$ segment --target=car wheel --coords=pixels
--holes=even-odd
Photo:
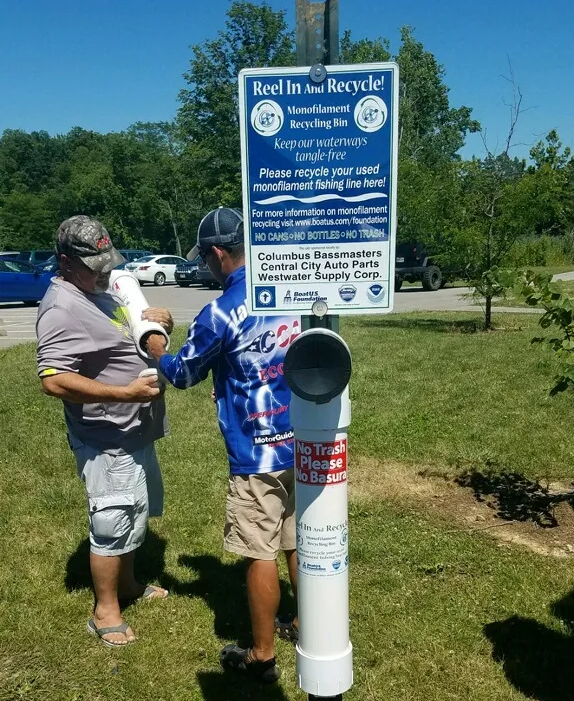
[[[395,292],[401,291],[400,290],[402,286],[403,282],[404,281],[400,278],[395,278]]]
[[[160,272],[157,272],[154,278],[154,284],[157,286],[162,286],[164,285],[166,281],[166,277],[164,273]]]
[[[439,268],[436,266],[431,265],[426,268],[422,278],[422,284],[423,288],[427,291],[436,291],[441,288],[442,282],[442,274]]]
[[[178,284],[180,287],[184,287],[186,288],[190,286],[190,283],[188,282],[178,282]]]

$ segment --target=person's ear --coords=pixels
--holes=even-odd
[[[215,246],[212,246],[211,251],[212,255],[216,256],[220,264],[223,260],[226,253],[224,249],[221,249]]]
[[[70,272],[72,260],[67,255],[63,254],[61,254],[59,259],[60,269],[65,272]]]

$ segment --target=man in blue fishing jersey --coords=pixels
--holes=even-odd
[[[253,638],[252,646],[245,649],[230,644],[221,651],[221,663],[227,669],[252,675],[262,682],[275,682],[281,673],[275,663],[274,636],[280,592],[276,560],[279,550],[285,551],[292,586],[295,591],[297,574],[294,490],[294,438],[289,416],[290,391],[283,375],[283,364],[287,348],[300,331],[300,317],[260,317],[247,314],[243,218],[238,210],[221,207],[208,213],[199,225],[197,244],[187,256],[190,260],[200,255],[224,290],[223,294],[202,310],[191,325],[186,343],[176,355],[167,354],[163,337],[158,334],[150,335],[147,349],[158,362],[161,372],[177,388],[188,388],[203,380],[212,370],[219,425],[225,441],[230,467],[224,539],[224,549],[248,559],[247,588]],[[293,625],[290,632],[295,636],[297,628]],[[287,633],[280,625],[278,632]]]

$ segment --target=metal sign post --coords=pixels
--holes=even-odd
[[[317,77],[321,77],[323,66],[339,63],[339,15],[338,10],[339,0],[325,0],[325,2],[312,2],[308,0],[296,0],[296,14],[297,36],[296,40],[297,54],[297,66],[312,66],[312,73]],[[311,328],[326,328],[339,333],[339,316],[330,314],[318,315],[303,315],[302,320],[302,331]]]

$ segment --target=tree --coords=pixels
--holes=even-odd
[[[540,307],[545,311],[539,320],[539,325],[544,329],[556,328],[555,336],[547,337],[536,337],[532,339],[532,343],[543,343],[549,346],[561,363],[560,373],[555,377],[555,383],[550,395],[554,395],[574,387],[574,299],[563,291],[559,283],[552,282],[552,276],[547,273],[537,274],[532,271],[527,271],[523,279],[522,293],[527,304]]]
[[[516,271],[503,268],[515,243],[524,233],[523,200],[520,186],[525,165],[509,156],[516,127],[522,108],[522,95],[512,76],[509,80],[513,89],[513,101],[509,104],[510,124],[503,151],[497,154],[489,149],[485,136],[482,140],[487,154],[484,160],[475,159],[462,165],[461,176],[463,181],[465,220],[460,229],[455,232],[456,243],[454,247],[465,260],[475,298],[484,299],[485,318],[484,323],[485,330],[492,330],[492,302],[495,297],[503,295],[516,281]]]
[[[177,255],[182,255],[184,245],[191,243],[189,239],[189,222],[197,219],[200,212],[188,179],[184,176],[183,167],[182,145],[177,127],[174,123],[143,123],[139,122],[129,128],[128,135],[147,148],[148,157],[142,171],[142,184],[137,196],[143,203],[144,199],[155,208],[158,220],[165,222],[172,233]]]
[[[540,141],[531,149],[530,154],[533,164],[528,169],[526,177],[531,195],[530,213],[532,230],[537,235],[559,235],[574,229],[574,198],[572,190],[574,167],[574,159],[569,148],[563,148],[556,130],[551,130],[546,136],[544,141]]]
[[[430,166],[459,159],[458,152],[465,142],[466,134],[478,131],[480,126],[479,122],[471,118],[472,109],[465,106],[457,108],[450,107],[447,87],[444,81],[445,73],[444,67],[438,63],[433,54],[425,50],[421,42],[415,41],[412,27],[406,26],[401,29],[401,45],[395,57],[400,69],[400,116],[399,149],[401,159],[415,160]]]
[[[15,191],[3,197],[0,212],[0,229],[2,236],[2,247],[6,249],[31,249],[36,248],[45,249],[53,247],[53,237],[56,230],[54,213],[50,208],[46,195],[27,192]]]
[[[471,109],[465,106],[454,108],[450,106],[444,68],[414,37],[413,29],[407,26],[401,29],[401,43],[397,54],[391,55],[389,41],[380,38],[354,41],[349,31],[344,32],[341,42],[340,53],[341,62],[348,64],[366,62],[396,60],[400,69],[399,103],[400,125],[398,209],[398,238],[400,242],[422,241],[432,249],[436,257],[450,260],[454,255],[451,232],[461,224],[462,192],[458,165],[460,158],[457,151],[464,145],[466,135],[479,129],[479,123],[471,118]]]
[[[229,9],[224,30],[219,33],[216,39],[194,46],[189,71],[183,75],[190,87],[181,91],[179,97],[181,105],[176,119],[184,144],[182,170],[205,209],[220,205],[241,206],[241,179],[237,84],[237,77],[241,69],[249,67],[286,66],[295,65],[294,35],[287,27],[284,11],[275,11],[266,3],[256,4],[242,0],[235,0]]]

